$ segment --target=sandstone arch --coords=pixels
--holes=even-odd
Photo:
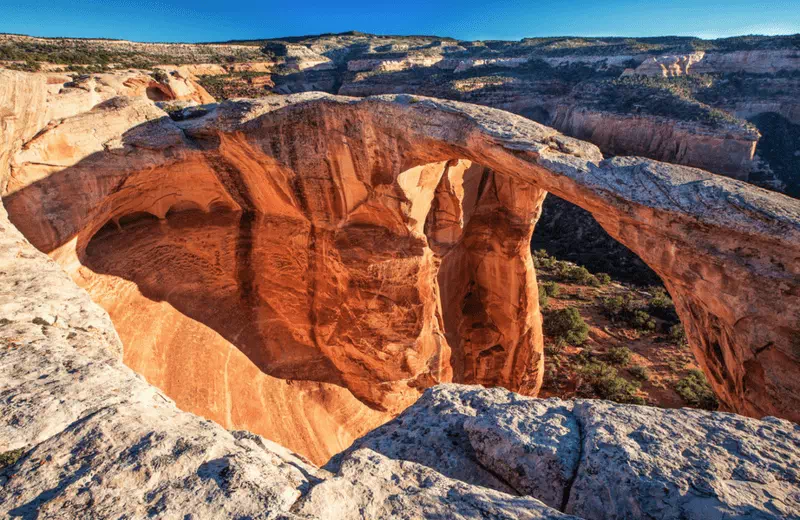
[[[664,280],[686,328],[694,352],[726,407],[750,415],[778,415],[796,420],[800,402],[797,335],[800,326],[800,210],[797,201],[698,170],[634,158],[603,160],[597,148],[511,114],[487,108],[406,96],[381,96],[360,101],[312,93],[284,98],[222,103],[203,117],[175,123],[147,101],[121,98],[51,129],[14,157],[14,169],[4,200],[13,221],[35,245],[55,257],[104,304],[104,283],[84,267],[94,233],[108,220],[135,210],[160,214],[180,200],[207,207],[223,200],[235,237],[227,248],[234,289],[248,286],[245,296],[263,302],[280,301],[287,311],[283,323],[267,305],[246,318],[251,322],[268,324],[267,336],[288,322],[299,324],[282,333],[293,359],[276,361],[270,350],[246,353],[257,366],[273,366],[278,377],[345,387],[376,410],[366,421],[377,421],[413,400],[423,387],[453,377],[535,393],[541,381],[541,338],[535,278],[526,244],[547,191],[588,209],[609,233],[640,256]],[[289,229],[269,255],[259,255],[260,229]],[[90,138],[79,131],[89,123],[98,130]],[[489,322],[506,343],[484,332]],[[257,273],[264,268],[275,277],[260,281]]]

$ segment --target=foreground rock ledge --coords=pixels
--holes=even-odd
[[[527,245],[547,191],[589,210],[610,234],[634,251],[664,280],[684,324],[694,353],[726,409],[756,417],[771,415],[800,420],[800,202],[703,171],[635,158],[602,159],[597,148],[515,115],[471,105],[406,96],[381,96],[359,100],[313,93],[210,105],[171,119],[144,97],[118,97],[41,129],[28,110],[41,102],[35,76],[17,74],[0,86],[12,91],[10,110],[11,149],[5,151],[11,174],[3,196],[12,220],[36,247],[50,254],[110,312],[125,345],[126,361],[177,399],[180,404],[230,426],[255,422],[255,412],[245,407],[227,367],[271,376],[252,399],[268,403],[278,381],[288,396],[287,380],[320,397],[291,405],[299,411],[318,401],[347,412],[323,421],[378,424],[414,401],[425,387],[448,381],[497,385],[535,396],[541,383],[543,354],[535,275]],[[277,437],[293,443],[291,428]],[[214,372],[213,385],[205,384],[204,374]],[[314,453],[331,452],[334,441]]]

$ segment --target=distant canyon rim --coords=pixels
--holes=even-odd
[[[210,104],[171,116],[154,104],[151,80],[134,73],[103,75],[88,89],[74,89],[48,74],[0,71],[0,95],[6,139],[0,164],[8,173],[2,197],[12,221],[36,247],[52,256],[109,313],[122,340],[124,361],[183,407],[226,426],[254,431],[320,463],[415,401],[426,387],[450,381],[498,386],[535,397],[543,379],[542,321],[529,242],[548,192],[588,210],[611,236],[629,248],[657,273],[674,299],[693,351],[725,409],[752,416],[774,415],[797,421],[800,408],[800,206],[796,200],[699,170],[638,158],[604,159],[598,148],[516,115],[484,107],[407,95],[348,98],[312,93]],[[207,93],[190,78],[172,78],[180,84],[158,87],[161,96],[208,102]]]

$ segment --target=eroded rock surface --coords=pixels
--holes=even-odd
[[[521,497],[449,478],[424,465],[402,460],[395,460],[368,449],[362,449],[349,454],[337,474],[317,485],[291,509],[301,518],[360,519],[364,518],[387,519],[449,518],[456,519],[571,519],[575,517],[562,514],[531,497]]]
[[[656,518],[800,518],[800,426],[774,417],[759,421],[732,414],[619,405],[603,401],[581,400],[571,401],[530,399],[501,389],[483,389],[459,385],[441,385],[428,390],[419,401],[394,420],[368,434],[330,462],[326,469],[340,472],[352,457],[358,459],[371,450],[394,460],[409,460],[470,484],[531,496],[567,513],[589,519]]]

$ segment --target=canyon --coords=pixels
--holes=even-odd
[[[643,115],[623,115],[516,93],[511,86],[468,99],[512,111],[406,93],[350,96],[311,92],[216,102],[203,78],[284,68],[263,84],[276,89],[317,77],[348,92],[346,73],[416,74],[421,67],[462,72],[485,67],[524,69],[528,60],[474,55],[455,64],[435,57],[460,51],[449,41],[415,57],[405,43],[386,43],[387,59],[351,55],[335,36],[312,42],[266,43],[262,62],[253,49],[210,45],[203,55],[190,44],[175,56],[201,56],[190,63],[71,76],[59,71],[29,73],[0,69],[0,271],[0,400],[0,453],[20,453],[7,469],[0,468],[0,509],[14,516],[176,516],[180,514],[298,518],[425,517],[624,518],[666,513],[667,517],[706,518],[709,511],[740,518],[795,518],[800,494],[800,414],[800,201],[746,183],[759,135],[737,123],[715,127]],[[545,354],[540,292],[530,244],[549,194],[586,211],[603,231],[647,265],[670,293],[697,365],[703,370],[724,411],[667,410],[586,400],[540,400]],[[780,51],[783,60],[767,67],[758,53],[727,61],[708,53],[689,59],[661,59],[634,69],[644,76],[685,76],[707,67],[759,62],[757,74],[794,68],[792,52]],[[232,64],[199,63],[217,52],[236,52],[242,60]],[[579,61],[600,69],[629,63],[589,56]],[[608,157],[646,147],[649,157]],[[551,56],[560,67],[575,60]],[[88,482],[101,482],[87,499]],[[685,165],[706,166],[722,176]]]

